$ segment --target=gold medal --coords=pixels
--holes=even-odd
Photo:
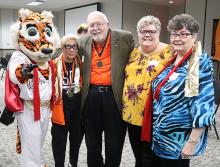
[[[73,91],[69,90],[66,91],[68,92],[66,92],[68,97],[70,98],[73,97],[74,94]]]
[[[98,61],[97,63],[97,67],[102,67],[103,65],[102,61]]]
[[[72,76],[70,76],[70,72],[69,71],[69,75],[66,68],[65,60],[64,62],[64,57],[63,55],[62,61],[63,69],[65,73],[68,78],[68,84],[69,88],[66,92],[67,96],[70,98],[74,96],[74,92],[71,90],[72,84],[72,80],[74,79],[75,71],[75,66],[73,61],[72,66]]]

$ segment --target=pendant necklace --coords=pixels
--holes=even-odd
[[[97,48],[93,42],[93,46],[100,59],[98,61],[96,65],[99,69],[100,68],[103,66],[103,61],[102,63],[101,57],[106,47],[107,41],[108,40],[106,40],[103,47],[100,49],[98,49],[98,46]]]
[[[67,72],[66,65],[64,60],[64,56],[62,60],[63,68],[63,69],[65,73],[68,78],[68,91],[67,89],[66,93],[69,98],[73,97],[74,93],[71,89],[72,83],[74,79],[75,69],[74,61],[73,59],[72,66],[72,79],[70,76],[70,72],[68,76],[68,70]]]
[[[101,60],[100,59],[97,63],[97,67],[99,67],[99,68],[103,66],[103,64]]]

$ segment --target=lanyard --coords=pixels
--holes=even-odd
[[[176,70],[191,54],[192,52],[192,47],[183,57],[178,64],[174,66],[174,67],[162,81],[157,87],[155,91],[154,97],[157,101],[158,100],[160,92],[161,87],[164,85],[169,78]]]
[[[72,78],[71,80],[70,74],[70,72],[68,76],[68,73],[64,59],[64,56],[62,56],[62,62],[63,70],[67,77],[68,77],[68,81],[69,91],[71,88],[71,86],[73,82],[75,74],[75,64],[73,59],[72,66]]]
[[[93,47],[97,53],[99,57],[101,57],[105,49],[110,37],[110,30],[107,35],[107,38],[106,39],[103,47],[99,47],[98,45],[95,45],[94,41],[93,43]]]

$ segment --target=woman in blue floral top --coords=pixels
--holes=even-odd
[[[204,152],[207,144],[207,127],[214,123],[214,107],[213,72],[212,62],[209,56],[202,50],[199,42],[196,42],[199,25],[193,17],[185,14],[181,14],[176,16],[170,20],[167,27],[170,34],[170,41],[175,53],[175,58],[160,75],[159,74],[152,84],[153,98],[153,123],[152,148],[156,156],[156,166],[165,167],[189,167],[191,157],[196,156]]]

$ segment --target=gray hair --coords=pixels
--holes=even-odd
[[[79,45],[78,38],[73,34],[68,34],[66,35],[61,38],[61,48],[65,48],[64,47],[68,40],[72,40],[76,41],[76,42],[79,49]]]
[[[158,33],[159,32],[161,31],[161,23],[160,21],[157,17],[150,15],[147,16],[145,16],[140,19],[137,24],[137,31],[141,29],[143,27],[147,25],[154,25]]]
[[[94,15],[97,16],[101,16],[107,24],[108,23],[109,23],[107,16],[103,13],[99,11],[94,11],[90,13],[89,14],[87,18],[87,23],[89,19],[89,18]]]
[[[197,20],[193,17],[191,15],[185,14],[180,14],[175,16],[168,22],[167,29],[169,32],[177,30],[180,30],[185,27],[186,29],[190,31],[191,35],[192,34],[198,33],[199,28],[199,24]]]

